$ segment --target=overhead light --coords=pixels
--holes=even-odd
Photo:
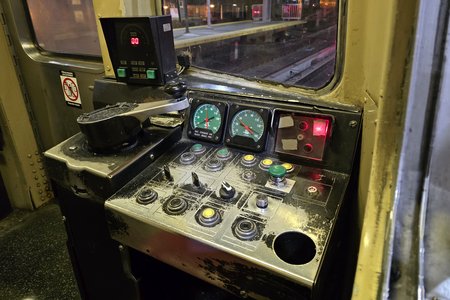
[[[233,7],[236,7],[238,5],[236,4],[232,4]]]
[[[170,7],[166,5],[162,7],[165,9],[168,9]]]
[[[210,4],[210,8],[214,8],[216,6],[214,4]]]

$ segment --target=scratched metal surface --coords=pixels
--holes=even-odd
[[[287,178],[291,189],[281,188],[271,185],[266,171],[257,165],[266,156],[258,156],[256,166],[245,167],[240,162],[244,152],[233,150],[231,158],[224,162],[224,169],[215,173],[205,169],[206,162],[214,157],[219,147],[206,146],[207,150],[203,154],[197,155],[194,163],[187,165],[180,163],[180,155],[188,151],[193,143],[186,141],[178,143],[162,157],[149,167],[106,202],[107,213],[112,237],[119,241],[200,278],[239,294],[243,290],[254,298],[265,294],[260,285],[268,284],[275,279],[294,283],[304,287],[308,290],[312,289],[317,279],[349,178],[346,174],[296,165],[294,170]],[[274,240],[283,232],[298,231],[313,242],[313,255],[300,264],[290,264],[279,258],[274,250]],[[251,220],[258,224],[258,237],[249,241],[244,241],[237,238],[232,229],[237,217]],[[197,221],[198,212],[205,206],[216,208],[221,215],[222,221],[214,227],[203,227]],[[168,215],[164,209],[164,205],[174,194],[188,201],[190,208],[182,215]],[[230,203],[222,201],[218,195],[222,181],[226,181],[236,188],[237,198]],[[143,187],[150,187],[158,193],[158,199],[151,204],[143,205],[136,202],[136,198]],[[266,194],[269,198],[269,205],[267,209],[259,209],[254,205],[256,194]],[[251,277],[257,271],[272,275],[257,279],[235,281],[236,275],[243,273]],[[192,186],[191,172],[196,172],[204,188],[200,190]],[[256,173],[256,178],[250,182],[243,179],[241,175],[247,168]],[[277,297],[292,295],[289,283],[280,285],[287,289],[279,289]],[[304,192],[308,186],[316,186],[320,191],[319,196],[309,196]],[[162,170],[164,165],[169,165],[174,182],[167,181]],[[228,268],[237,269],[227,275]],[[232,268],[233,264],[239,264],[239,268]],[[280,162],[276,157],[270,156],[276,162]]]

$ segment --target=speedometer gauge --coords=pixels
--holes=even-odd
[[[209,101],[197,99],[192,102],[191,106],[189,127],[188,130],[188,135],[192,138],[213,142],[220,142],[222,139],[224,127],[224,123],[226,118],[226,112],[227,104],[222,102]]]
[[[268,122],[270,114],[269,110],[267,109],[248,106],[233,105],[230,110],[230,115],[231,119],[228,123],[229,127],[226,133],[226,143],[229,145],[245,149],[256,151],[263,151],[265,146],[268,127]]]
[[[243,110],[237,113],[236,113],[232,120],[230,132],[231,137],[240,136],[244,137],[248,137],[254,140],[254,142],[258,142],[261,138],[265,130],[265,126],[264,121],[260,114],[253,110]]]

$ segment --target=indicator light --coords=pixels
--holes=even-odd
[[[314,119],[313,124],[313,136],[326,136],[328,132],[328,126],[329,122],[328,120],[320,119]]]

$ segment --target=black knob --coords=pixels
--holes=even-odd
[[[231,185],[224,181],[223,181],[220,189],[219,192],[220,197],[227,200],[233,198],[236,192],[235,188],[231,186]]]
[[[185,82],[181,81],[174,81],[167,83],[167,84],[164,89],[166,93],[173,96],[173,98],[177,99],[181,97],[186,93],[187,89],[187,85]]]
[[[201,184],[198,176],[195,172],[190,173],[192,174],[192,182],[194,186],[194,187],[199,188],[201,188]]]
[[[169,181],[173,181],[173,176],[171,174],[169,167],[166,165],[164,165],[163,168],[164,175],[167,180]]]

